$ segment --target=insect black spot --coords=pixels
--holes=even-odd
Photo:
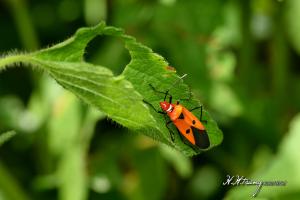
[[[190,133],[190,129],[187,129],[186,132],[188,135]]]
[[[181,113],[178,119],[184,119],[184,117],[183,113]]]
[[[197,122],[194,120],[191,122],[194,124]]]

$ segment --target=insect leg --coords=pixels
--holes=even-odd
[[[169,90],[167,90],[165,94],[164,101],[165,101],[167,96],[169,92]],[[172,96],[170,94],[170,99],[168,100],[172,101]]]
[[[169,126],[170,123],[172,123],[172,121],[170,121],[166,123],[166,127],[168,128],[171,138],[171,139],[174,143],[175,140],[174,134],[175,135],[174,133]],[[166,116],[165,119],[166,121]]]
[[[172,102],[172,96],[170,94],[169,101],[170,105]]]
[[[156,93],[160,93],[166,95],[164,97],[164,101],[165,101],[168,95],[169,95],[172,100],[172,96],[170,95],[169,94],[169,90],[168,90],[165,92],[159,91],[151,84],[148,85],[152,88],[152,90],[156,92]]]
[[[202,120],[203,106],[198,106],[200,107],[196,107],[190,110],[191,113],[192,111],[200,108],[201,110],[200,117],[200,121],[206,123],[207,123],[207,120]]]
[[[158,93],[160,93],[165,94],[166,92],[159,91],[151,84],[148,85],[152,88],[152,90]]]
[[[201,114],[202,112],[202,106],[197,106],[199,107],[196,107],[192,109],[188,110],[191,112],[200,108],[201,108]]]
[[[155,109],[155,112],[162,114],[164,114],[164,115],[166,114],[162,111],[156,110],[156,109],[153,105],[145,100],[143,100],[143,102],[150,106],[154,111]]]

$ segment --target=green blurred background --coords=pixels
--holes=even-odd
[[[175,67],[179,75],[186,73],[189,75],[185,80],[217,121],[224,134],[224,141],[220,146],[192,158],[187,158],[179,153],[144,136],[134,134],[110,120],[103,114],[80,101],[39,70],[33,70],[25,66],[0,72],[0,132],[16,129],[17,135],[0,147],[0,200],[55,199],[67,200],[102,199],[154,200],[159,199],[242,199],[249,198],[256,187],[223,186],[227,175],[238,175],[263,181],[282,180],[287,181],[287,186],[278,188],[264,187],[259,197],[267,199],[300,199],[300,150],[297,143],[300,139],[300,116],[296,114],[300,109],[300,0],[255,0],[249,1],[227,0],[79,0],[1,0],[0,5],[0,52],[2,56],[17,51],[25,52],[39,49],[67,39],[80,27],[94,25],[103,19],[110,25],[124,28],[126,32],[167,59],[171,66]],[[107,66],[117,75],[121,73],[130,58],[121,41],[110,37],[98,37],[89,44],[85,57],[87,61]]]

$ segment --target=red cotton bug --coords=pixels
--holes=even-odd
[[[202,106],[191,109],[190,111],[186,108],[177,101],[176,100],[176,104],[172,104],[172,97],[169,93],[170,88],[165,92],[157,91],[150,83],[150,86],[155,92],[164,94],[164,100],[160,104],[162,111],[157,111],[153,105],[145,101],[144,102],[151,106],[155,111],[159,113],[164,114],[164,116],[169,115],[170,121],[166,123],[166,125],[170,132],[172,141],[174,141],[174,134],[168,125],[172,123],[175,125],[183,141],[187,140],[189,144],[193,147],[197,147],[201,149],[205,149],[209,147],[210,143],[205,127],[202,123],[207,121],[202,120]],[[200,120],[191,112],[192,111],[197,109],[201,109]],[[169,95],[169,101],[165,101],[168,95]],[[180,80],[186,76],[186,74],[179,79]],[[173,86],[178,82],[176,81]]]

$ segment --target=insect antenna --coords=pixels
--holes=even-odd
[[[182,75],[177,81],[176,81],[168,88],[165,94],[164,101],[165,101],[167,96],[169,92],[175,85],[179,83],[179,81],[181,81],[185,76],[186,78],[187,74]]]
[[[186,74],[185,74],[183,75],[170,86],[165,92],[159,91],[151,84],[148,85],[153,89],[151,90],[155,91],[156,93],[160,93],[165,95],[164,100],[164,102],[169,94],[169,91],[185,77],[188,75]]]
[[[186,74],[182,75],[181,78],[180,76],[178,80],[174,82],[168,90],[172,89],[175,85],[179,83],[179,81],[180,81],[188,75]]]

